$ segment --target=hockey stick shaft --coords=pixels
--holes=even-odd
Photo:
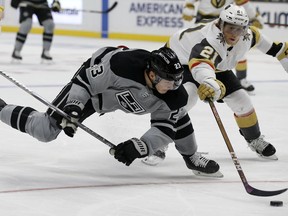
[[[260,196],[274,196],[282,193],[286,191],[288,190],[286,189],[285,189],[274,191],[267,191],[259,190],[250,186],[241,167],[240,163],[235,153],[232,145],[227,134],[220,117],[216,108],[213,102],[209,100],[209,104],[213,114],[215,118],[217,123],[225,142],[237,171],[244,186],[247,193],[251,195]]]
[[[231,143],[224,127],[220,117],[216,108],[213,102],[211,101],[209,101],[209,104],[211,108],[213,114],[215,118],[221,133],[226,144],[232,159],[240,177],[244,185],[248,183],[246,178],[243,172],[240,164],[235,153]]]
[[[109,13],[111,11],[117,6],[118,2],[116,2],[118,1],[114,2],[112,6],[106,10],[102,11],[92,10],[79,9],[65,8],[64,8],[60,10],[67,11],[65,10],[70,11],[76,11],[80,12],[93,13],[102,14]]]
[[[64,112],[60,109],[52,104],[47,100],[37,94],[13,78],[2,71],[0,71],[0,74],[7,79],[26,92],[31,95],[39,101],[41,102],[53,110],[64,118],[71,122],[71,117]],[[81,123],[77,121],[78,122],[72,122],[75,124],[80,128],[91,135],[96,138],[100,141],[107,145],[111,148],[113,149],[115,146],[115,145],[98,134],[86,126]]]
[[[283,23],[267,23],[269,22],[265,23],[265,24],[273,27],[274,26],[284,27],[288,27],[288,24],[283,24],[285,23],[281,24]]]

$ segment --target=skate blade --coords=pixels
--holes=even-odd
[[[245,91],[249,94],[247,95],[254,96],[256,95],[256,92],[254,91]]]
[[[54,61],[52,60],[43,59],[42,57],[41,62],[41,64],[51,65],[56,63],[52,62]]]
[[[257,157],[268,160],[274,160],[274,161],[278,160],[278,158],[275,154],[270,156],[264,156],[257,153],[255,153],[259,156]]]
[[[204,173],[199,171],[193,170],[191,171],[197,176],[211,177],[216,178],[222,178],[225,176],[219,171],[218,171],[214,173]]]
[[[23,62],[21,61],[23,60],[19,59],[12,58],[11,60],[11,64],[20,64]]]

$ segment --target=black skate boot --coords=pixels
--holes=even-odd
[[[0,97],[0,111],[7,105],[4,100],[3,101]]]
[[[247,94],[253,95],[254,93],[255,87],[245,78],[241,79],[240,78],[240,83],[244,90],[245,90],[249,93]]]
[[[220,167],[217,162],[213,161],[206,158],[199,153],[197,152],[195,152],[192,156],[188,156],[182,155],[187,167],[192,170],[195,175],[204,176],[214,177],[221,178],[223,177],[223,174],[219,171]]]
[[[53,59],[50,54],[48,50],[43,50],[42,54],[41,55],[42,63],[51,63]]]
[[[21,57],[20,51],[14,49],[13,53],[12,54],[12,61],[15,62],[20,62],[22,59],[22,55]]]
[[[274,160],[278,160],[278,157],[275,155],[276,151],[275,147],[270,143],[264,140],[264,136],[262,134],[259,138],[252,140],[248,141],[248,145],[251,149],[251,150],[256,152],[258,156],[262,157],[263,158]]]

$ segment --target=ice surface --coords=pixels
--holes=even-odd
[[[209,153],[208,157],[217,161],[225,178],[219,179],[196,177],[186,167],[182,158],[171,143],[169,147],[166,160],[157,167],[149,167],[137,160],[128,168],[109,155],[107,146],[80,129],[73,140],[61,133],[58,139],[50,143],[42,143],[25,134],[15,130],[0,122],[0,215],[11,216],[139,216],[281,216],[288,216],[288,192],[274,197],[255,197],[246,193],[209,107],[206,103],[198,101],[197,105],[189,112],[195,129],[200,151]],[[248,78],[256,87],[256,95],[251,97],[257,112],[262,132],[277,149],[278,161],[265,161],[259,158],[249,148],[239,133],[232,113],[225,104],[215,104],[249,183],[254,187],[263,190],[274,190],[288,187],[288,137],[287,133],[288,111],[288,76],[276,59],[264,55],[255,49],[248,54]],[[55,63],[51,65],[40,64],[40,57],[42,50],[42,35],[29,35],[22,52],[23,60],[22,64],[11,64],[11,54],[13,49],[15,34],[3,33],[0,36],[0,69],[46,99],[51,101],[87,58],[100,47],[105,46],[126,45],[132,48],[136,47],[152,50],[164,45],[160,43],[55,36],[51,53]],[[100,116],[94,115],[83,123],[115,144],[135,136],[139,138],[149,127],[149,115],[140,116],[128,115],[121,112],[117,112]],[[30,106],[40,111],[47,110],[44,105],[0,75],[0,97],[8,103]],[[284,207],[269,207],[270,200],[283,200]]]

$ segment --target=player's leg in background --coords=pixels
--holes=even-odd
[[[52,59],[51,54],[50,56],[50,51],[52,44],[54,33],[55,24],[53,20],[52,14],[50,9],[38,9],[36,13],[37,16],[39,21],[40,25],[42,25],[44,29],[43,34],[43,47],[41,57],[43,61],[51,61]]]
[[[32,27],[32,21],[33,9],[28,7],[22,7],[22,5],[19,9],[20,13],[20,19],[19,17],[20,26],[18,31],[16,35],[16,37],[14,49],[12,55],[12,60],[21,61],[22,59],[22,57],[20,53],[24,45],[27,38],[27,36]]]
[[[235,68],[236,70],[236,75],[238,79],[239,79],[242,86],[248,93],[253,93],[255,89],[255,88],[247,79],[247,59],[242,59],[244,60],[239,61]]]

